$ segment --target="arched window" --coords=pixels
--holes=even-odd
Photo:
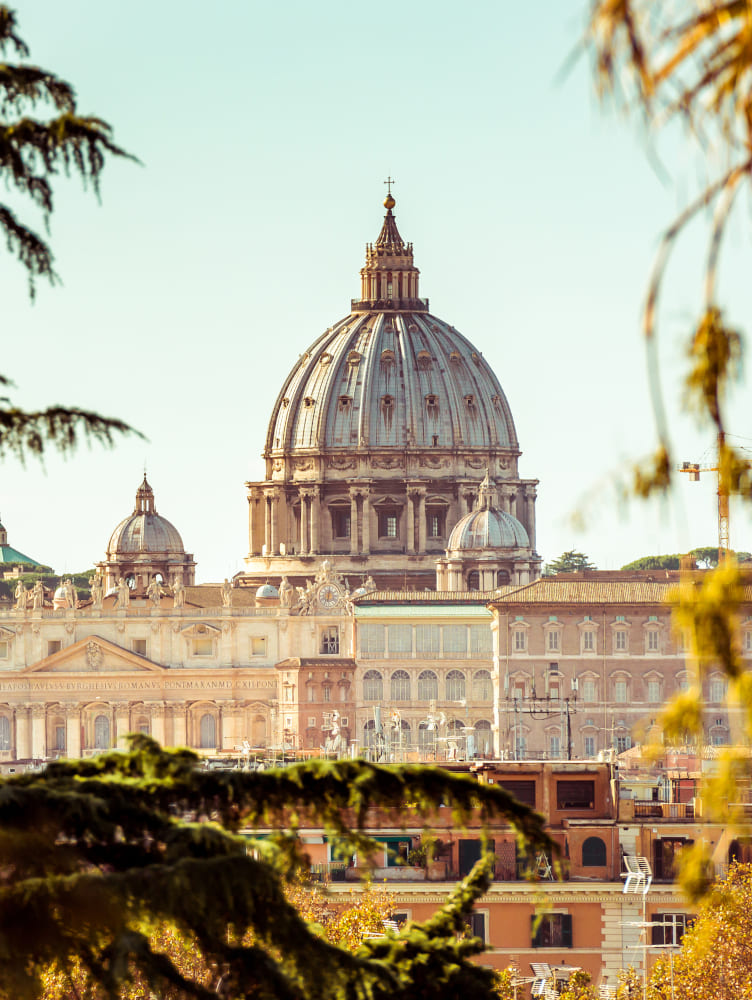
[[[363,685],[363,694],[364,700],[375,701],[383,701],[383,681],[381,673],[376,670],[369,670],[364,674]]]
[[[199,728],[200,732],[200,747],[205,749],[216,748],[217,744],[216,733],[216,721],[214,716],[208,712],[201,716]]]
[[[601,867],[606,865],[607,861],[607,852],[605,842],[599,837],[589,837],[584,842],[582,848],[582,863],[583,867]]]
[[[11,749],[11,732],[10,719],[6,716],[0,716],[0,751],[6,751]]]
[[[450,701],[459,701],[465,699],[465,675],[460,670],[451,670],[447,673],[445,685],[446,695],[446,699]]]
[[[111,744],[110,737],[110,721],[108,717],[103,715],[97,715],[94,721],[94,745],[95,749],[109,749]]]
[[[478,591],[480,588],[480,578],[479,571],[473,570],[467,575],[467,586],[469,591]]]
[[[403,670],[396,670],[391,674],[390,685],[390,696],[392,701],[409,701],[411,697],[411,687],[409,674]]]
[[[436,673],[431,670],[423,670],[418,677],[418,700],[423,701],[438,700],[438,678]]]
[[[374,720],[367,720],[364,725],[363,732],[363,747],[373,747],[375,744],[375,737],[376,733]]]
[[[500,587],[509,584],[510,580],[510,575],[508,571],[504,570],[499,570],[497,573],[497,586]]]
[[[493,698],[493,687],[491,675],[487,669],[476,670],[473,676],[473,692],[472,696],[474,701],[491,701]]]
[[[486,720],[479,720],[475,725],[475,745],[476,753],[483,755],[491,755],[493,752],[493,740],[491,727],[491,723]]]

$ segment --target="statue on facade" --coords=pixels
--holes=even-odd
[[[69,607],[75,609],[77,605],[77,592],[71,578],[67,578],[64,582],[63,587]]]
[[[146,595],[153,607],[160,607],[161,598],[163,595],[163,590],[159,582],[155,578],[150,581],[147,588]]]
[[[41,580],[37,580],[33,588],[32,592],[33,610],[41,610],[44,606],[44,587]]]
[[[309,615],[312,610],[312,603],[314,595],[314,591],[312,586],[311,581],[307,581],[307,587],[296,587],[298,595],[298,602],[296,607],[300,615]]]
[[[185,588],[183,584],[182,579],[178,574],[174,578],[172,587],[174,607],[179,608],[184,607],[185,599]]]
[[[15,601],[16,599],[15,608],[17,610],[26,610],[28,606],[29,593],[26,589],[22,581],[19,578],[15,591]]]
[[[283,576],[279,588],[280,602],[280,606],[284,608],[290,608],[292,605],[292,597],[294,590],[293,586],[289,582],[287,576]]]
[[[222,606],[227,608],[232,607],[233,595],[233,589],[231,584],[226,577],[222,585],[221,590]]]
[[[124,578],[119,576],[117,584],[117,593],[116,597],[115,608],[119,610],[127,609],[129,607],[130,595],[130,590]]]
[[[369,574],[364,583],[363,588],[366,593],[371,593],[377,591],[377,586],[372,576]]]
[[[92,605],[95,610],[99,610],[102,608],[103,596],[103,586],[102,579],[98,571],[89,581],[91,592]]]

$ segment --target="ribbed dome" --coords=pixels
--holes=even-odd
[[[447,549],[451,552],[486,549],[499,549],[528,548],[530,544],[527,532],[522,524],[512,515],[495,508],[473,510],[463,517],[455,526],[450,536]]]
[[[136,494],[136,505],[133,513],[119,524],[112,533],[107,548],[107,558],[119,554],[160,553],[183,555],[185,551],[181,536],[171,522],[157,514],[154,504],[154,494],[145,477]]]
[[[265,583],[256,590],[255,598],[266,599],[273,599],[279,597],[279,592],[277,588],[269,583]]]
[[[412,244],[405,244],[398,231],[392,209],[395,203],[391,193],[386,200],[387,214],[375,244],[366,245],[366,264],[361,271],[362,298],[352,301],[352,313],[329,329],[303,354],[288,377],[275,404],[266,442],[266,457],[299,452],[363,449],[433,449],[451,449],[520,452],[510,407],[495,374],[474,346],[449,324],[428,312],[428,300],[418,297],[418,270],[414,263]]]
[[[327,449],[381,448],[450,448],[460,446],[485,450],[499,448],[519,451],[515,428],[508,402],[493,371],[469,341],[444,321],[428,313],[380,312],[367,315],[351,314],[318,339],[296,364],[276,402],[267,437],[267,454]]]

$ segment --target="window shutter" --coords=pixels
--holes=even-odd
[[[571,914],[561,914],[562,928],[562,946],[570,949],[573,945],[572,918]]]

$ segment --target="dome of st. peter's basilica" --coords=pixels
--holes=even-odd
[[[262,583],[267,576],[285,574],[300,582],[328,557],[355,587],[359,578],[371,573],[379,588],[436,586],[436,560],[444,554],[452,527],[474,508],[479,485],[487,469],[499,513],[518,526],[511,582],[524,583],[538,575],[540,560],[535,551],[535,480],[519,479],[517,464],[520,450],[510,407],[498,379],[477,348],[449,323],[430,313],[428,300],[420,297],[412,244],[403,242],[393,212],[395,201],[390,194],[384,202],[387,212],[376,243],[367,245],[365,266],[361,269],[361,297],[352,301],[350,314],[330,327],[305,351],[283,383],[269,422],[264,452],[265,481],[247,483],[250,511],[247,585]]]

